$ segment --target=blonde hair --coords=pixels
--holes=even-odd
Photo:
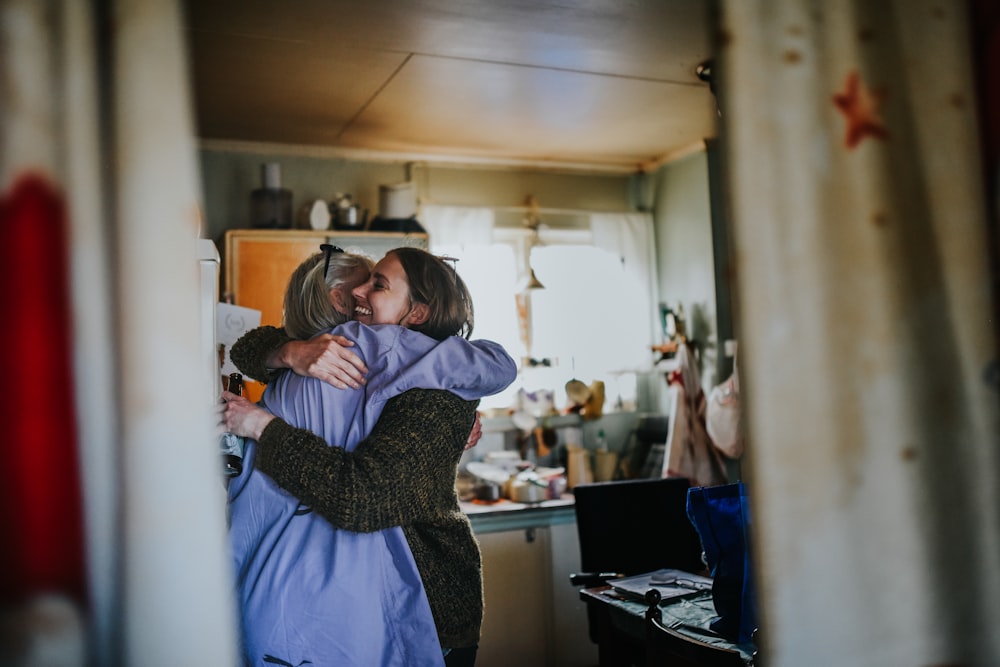
[[[374,264],[371,259],[362,255],[340,252],[331,252],[327,263],[327,253],[320,252],[311,256],[301,263],[292,274],[285,292],[283,322],[286,333],[294,339],[305,340],[350,320],[351,314],[338,312],[331,303],[330,292],[334,289],[343,289],[350,279],[363,269],[369,275]],[[350,295],[344,289],[344,296],[349,299]]]

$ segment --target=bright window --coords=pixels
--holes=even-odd
[[[519,379],[505,393],[482,400],[482,409],[507,409],[515,406],[517,391],[554,390],[556,409],[563,410],[568,404],[564,388],[569,379],[578,379],[589,385],[596,380],[605,382],[605,412],[621,408],[634,409],[636,394],[636,371],[648,368],[651,362],[648,291],[637,276],[626,271],[619,255],[592,245],[591,230],[544,230],[533,248],[528,230],[495,228],[492,235],[493,243],[460,245],[432,241],[432,251],[460,258],[457,268],[473,295],[476,312],[473,338],[488,338],[501,343],[520,364]],[[529,255],[531,268],[544,288],[522,291],[528,273]],[[522,309],[519,315],[518,294],[522,294]]]

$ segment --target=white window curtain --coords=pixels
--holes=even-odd
[[[656,309],[659,302],[659,297],[657,285],[654,228],[653,216],[649,213],[628,213],[614,214],[603,213],[591,215],[591,227],[594,246],[602,248],[619,256],[625,271],[634,287],[638,292],[645,309],[646,328],[649,332],[649,345],[657,340],[660,332]]]
[[[494,213],[491,208],[450,206],[423,204],[420,211],[420,221],[429,234],[431,250],[437,252],[437,248],[442,246],[455,247],[470,247],[490,245],[493,241]]]
[[[475,309],[474,338],[488,338],[501,344],[519,362],[525,352],[519,333],[517,306],[513,295],[517,278],[517,264],[516,249],[509,245],[494,243],[494,212],[491,208],[433,205],[422,205],[419,218],[430,236],[430,248],[432,252],[458,258],[456,269],[466,283],[472,295]],[[485,398],[481,403],[482,410],[512,406],[517,388],[516,384],[497,395]]]
[[[508,245],[494,243],[494,213],[492,209],[482,208],[426,205],[421,208],[421,222],[429,232],[431,252],[457,258],[456,270],[466,283],[473,297],[475,312],[473,337],[486,337],[503,344],[510,354],[518,360],[525,353],[519,337],[516,304],[513,297],[516,278],[516,250]],[[502,399],[494,397],[486,402],[496,402]],[[509,394],[505,392],[504,397],[509,401]]]

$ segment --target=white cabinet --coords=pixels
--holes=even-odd
[[[483,534],[479,538],[483,561],[485,613],[476,667],[508,667],[514,665],[547,665],[547,624],[551,614],[548,596],[548,547],[549,535],[547,527]]]
[[[585,605],[579,598],[577,589],[569,584],[569,572],[579,571],[579,550],[575,523],[564,523],[541,527],[477,534],[483,557],[485,604],[485,616],[476,667],[542,666],[551,667],[591,667],[597,664],[597,647],[589,641]]]

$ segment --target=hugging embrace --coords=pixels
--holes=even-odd
[[[498,343],[468,340],[473,326],[472,302],[464,282],[449,262],[417,248],[397,248],[373,266],[367,258],[325,245],[294,272],[285,295],[284,329],[265,327],[247,333],[231,350],[231,358],[245,375],[269,383],[259,406],[226,392],[223,419],[226,430],[248,438],[243,473],[229,483],[230,534],[241,620],[242,655],[246,665],[474,665],[483,611],[481,558],[469,521],[460,509],[454,483],[459,460],[477,426],[477,400],[505,389],[516,377],[516,364]]]

